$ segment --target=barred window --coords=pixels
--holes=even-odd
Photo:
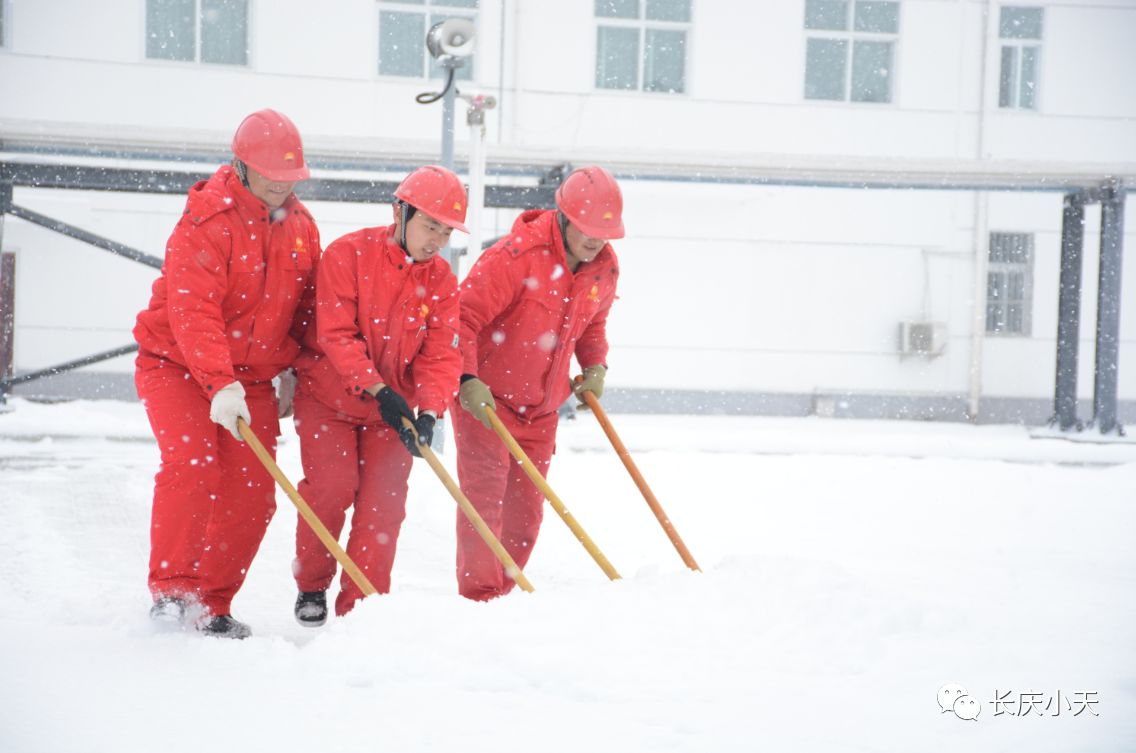
[[[999,28],[1001,44],[999,91],[999,107],[1012,109],[1036,110],[1043,21],[1043,8],[1037,8],[1004,6],[1000,10]]]
[[[898,38],[899,24],[899,3],[862,0],[805,0],[806,50],[805,99],[887,103],[891,102],[895,45]]]
[[[146,0],[146,58],[156,59],[234,65],[248,65],[248,0]]]
[[[691,0],[595,0],[595,15],[597,19],[595,86],[599,89],[634,90],[667,93],[683,93],[686,87],[686,45],[691,23]]]
[[[1028,336],[1031,331],[1032,273],[1034,253],[1034,235],[1029,233],[993,232],[990,234],[987,279],[986,332],[992,334]]]

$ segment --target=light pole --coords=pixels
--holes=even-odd
[[[416,101],[421,104],[431,104],[439,99],[443,99],[443,113],[441,147],[441,166],[453,171],[454,165],[454,117],[456,90],[454,84],[456,70],[464,65],[465,59],[473,53],[476,29],[472,21],[462,18],[449,18],[432,26],[426,36],[427,49],[447,74],[444,89],[439,93],[428,92],[417,95]],[[438,453],[445,450],[445,425],[439,422],[435,432],[433,446]],[[451,246],[447,243],[440,253],[442,257],[453,269],[454,265]]]
[[[453,84],[457,69],[463,66],[466,58],[473,54],[476,29],[472,21],[464,18],[449,18],[432,26],[426,36],[427,49],[446,72],[446,81],[443,91],[439,93],[428,92],[417,95],[416,101],[422,104],[429,104],[443,99],[443,114],[441,144],[441,166],[454,170],[454,119],[456,90]],[[441,251],[444,259],[453,267],[452,253],[449,244]]]

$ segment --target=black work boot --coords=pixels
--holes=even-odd
[[[324,625],[328,616],[328,612],[326,600],[326,591],[314,591],[310,592],[299,592],[294,609],[295,618],[300,625],[307,627],[318,627]]]
[[[149,612],[150,618],[156,622],[164,625],[177,626],[183,624],[186,618],[187,604],[186,600],[182,597],[162,595],[156,599]]]
[[[244,639],[251,636],[251,630],[248,625],[238,621],[230,615],[220,615],[209,618],[198,626],[198,630],[205,635],[235,639]]]

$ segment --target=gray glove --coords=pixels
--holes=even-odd
[[[461,406],[475,417],[488,429],[492,430],[492,425],[489,420],[486,407],[496,410],[496,405],[491,392],[486,384],[473,375],[465,374],[461,376],[461,384],[459,392],[459,398]]]
[[[572,388],[574,393],[581,402],[584,402],[583,392],[591,392],[597,399],[602,396],[604,385],[604,381],[606,374],[606,367],[602,365],[594,365],[583,369],[583,375],[584,379],[578,383],[574,382]]]

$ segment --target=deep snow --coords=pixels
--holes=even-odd
[[[158,455],[139,404],[95,401],[42,405],[16,399],[0,418],[0,585],[0,751],[291,751],[1129,751],[1136,748],[1136,552],[1136,446],[1030,438],[1026,428],[807,419],[612,416],[623,438],[704,572],[687,572],[590,415],[563,424],[549,482],[625,579],[610,583],[550,508],[528,574],[536,590],[484,605],[458,598],[452,573],[455,504],[424,462],[415,466],[391,595],[367,600],[348,617],[311,631],[294,624],[290,559],[296,514],[285,496],[233,611],[255,631],[244,643],[155,631],[146,618],[149,500]],[[1095,691],[1095,706],[1019,716],[990,702],[1030,691],[1068,698]],[[935,694],[948,681],[962,684],[983,707],[976,722],[940,710]],[[288,427],[280,452],[281,466],[298,481],[298,443]]]

